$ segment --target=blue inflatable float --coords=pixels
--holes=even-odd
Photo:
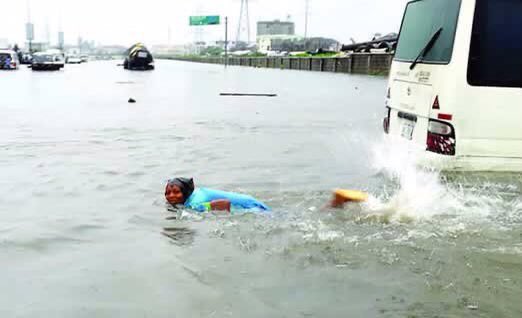
[[[217,200],[221,200],[225,199],[231,202],[232,212],[240,210],[247,210],[259,212],[270,211],[270,208],[263,203],[251,196],[247,195],[205,188],[196,188],[194,191],[186,201],[184,206],[199,212],[206,212],[210,210],[210,202]]]

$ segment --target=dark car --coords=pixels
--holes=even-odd
[[[64,67],[64,60],[62,55],[58,54],[54,54],[45,52],[35,53],[32,60],[32,70],[37,71],[55,71],[59,70]]]

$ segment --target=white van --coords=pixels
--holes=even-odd
[[[0,69],[14,70],[18,69],[19,63],[20,65],[19,61],[18,56],[16,52],[11,50],[0,50]]]
[[[421,164],[435,165],[447,170],[522,171],[522,0],[416,0],[408,3],[404,14],[395,56],[392,64],[386,101],[387,114],[384,120],[385,133],[400,139],[409,141],[422,149]]]

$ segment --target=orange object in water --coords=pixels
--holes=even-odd
[[[367,201],[369,197],[368,193],[362,192],[363,191],[351,190],[341,189],[337,189],[333,192],[337,200],[347,202],[363,202]]]

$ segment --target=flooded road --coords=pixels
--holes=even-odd
[[[401,146],[383,138],[381,124],[387,79],[378,77],[231,67],[226,71],[220,66],[159,60],[154,72],[128,72],[109,61],[67,66],[62,72],[34,73],[27,69],[0,73],[0,213],[1,317],[492,317],[522,317],[522,176],[518,174],[444,174],[416,169]],[[169,211],[163,200],[164,182],[173,176],[193,176],[198,185],[252,194],[274,208],[270,215],[195,215]],[[323,208],[335,187],[365,189],[373,195],[369,203],[334,212]],[[222,97],[220,93],[276,93],[277,97]],[[138,103],[126,103],[132,96]]]

